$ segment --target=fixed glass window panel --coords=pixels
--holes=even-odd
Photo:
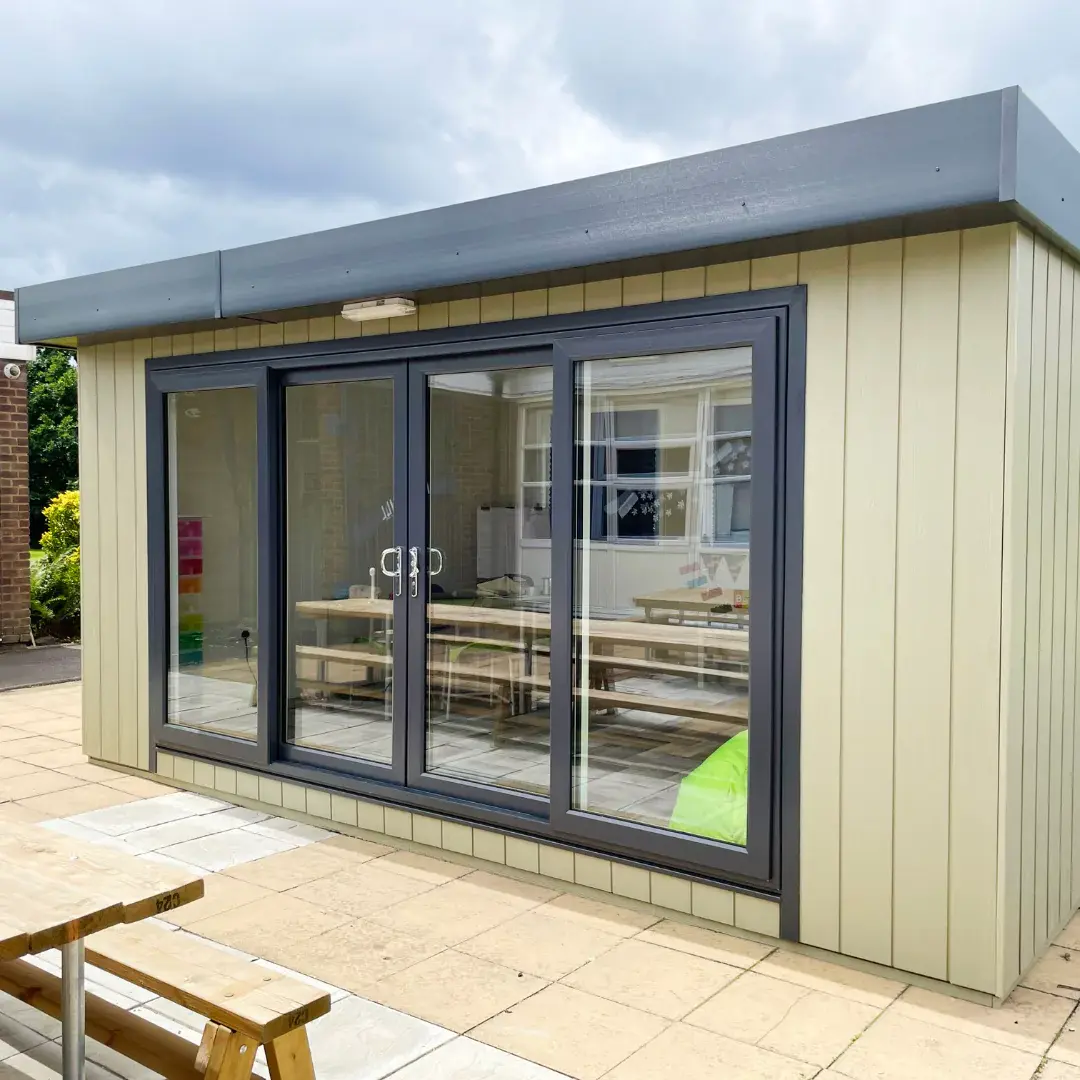
[[[257,667],[258,631],[258,592],[256,390],[245,387],[168,394],[170,576],[169,581],[170,640],[167,724],[251,741],[257,738],[258,690]]]
[[[394,684],[393,578],[383,572],[394,567],[394,387],[390,378],[289,386],[285,390],[287,610],[289,614],[287,647],[288,687],[284,738],[295,745],[382,764],[391,764]]]

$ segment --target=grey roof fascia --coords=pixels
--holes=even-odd
[[[995,92],[527,191],[222,252],[222,312],[229,316],[489,280],[720,245],[998,201],[1002,94]]]
[[[1080,251],[1080,155],[1016,87],[541,188],[198,256],[18,289],[20,340],[33,341],[268,314],[396,293],[410,295],[488,281],[520,279],[590,266],[630,264],[680,252],[731,249],[797,237],[805,244],[842,235],[902,234],[946,227],[949,220],[1022,220],[1050,232],[1064,246]]]
[[[1015,187],[1012,195],[1020,219],[1043,233],[1074,254],[1080,253],[1080,154],[1034,103],[1023,92],[1018,92],[1015,143]]]
[[[138,266],[71,278],[15,290],[20,341],[30,342],[130,328],[220,318],[220,252],[211,252]]]

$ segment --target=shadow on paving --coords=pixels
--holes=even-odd
[[[81,651],[79,646],[69,645],[50,645],[33,648],[22,645],[0,646],[0,691],[74,681],[81,678]]]

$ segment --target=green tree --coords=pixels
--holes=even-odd
[[[77,371],[72,352],[63,348],[41,347],[28,367],[29,494],[31,543],[36,546],[45,527],[44,509],[58,494],[78,487]]]

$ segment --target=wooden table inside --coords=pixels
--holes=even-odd
[[[58,947],[61,951],[63,976],[63,1073],[65,1080],[83,1077],[85,1066],[85,1024],[84,937],[110,926],[142,920],[202,897],[204,888],[202,877],[167,865],[141,861],[133,856],[66,838],[40,827],[4,823],[0,839],[0,962]]]
[[[747,631],[651,624],[621,619],[591,619],[587,621],[575,620],[574,632],[595,641],[615,644],[658,645],[690,651],[748,653],[749,647]],[[432,603],[427,605],[428,619],[433,624],[466,627],[486,627],[516,631],[531,637],[550,634],[551,620],[549,613],[541,611]],[[300,601],[294,606],[298,615],[311,618],[391,619],[393,614],[393,601],[385,599],[348,598],[350,599]]]
[[[644,650],[646,660],[656,659],[652,651],[659,648],[703,661],[707,657],[744,665],[749,652],[749,636],[746,630],[640,622],[627,619],[581,619],[574,621],[574,631],[595,663],[618,667],[616,645]],[[549,690],[546,681],[534,679],[532,661],[537,639],[551,634],[551,617],[547,611],[435,603],[427,604],[427,614],[430,625],[465,628],[474,634],[482,630],[516,634],[525,658],[525,675],[514,680],[521,687],[522,711],[530,709],[529,695],[533,689]],[[299,616],[318,619],[345,618],[391,620],[394,602],[388,599],[351,598],[347,599],[300,601],[294,607]],[[369,664],[374,668],[391,666],[393,658],[368,652],[350,655],[347,650],[326,648],[325,624],[321,624],[318,646],[300,646],[297,651],[317,661],[351,661]],[[617,694],[604,683],[588,691],[590,706],[640,708],[649,701],[640,695]],[[683,702],[681,709],[711,717],[722,713],[724,720],[746,723],[746,703],[706,708]],[[681,660],[677,667],[667,666],[667,671],[683,670],[693,678],[705,670]],[[427,677],[451,675],[451,668],[428,661]],[[655,701],[654,710],[672,713],[672,706]],[[717,670],[715,674],[738,678],[742,676]],[[502,643],[506,639],[492,638],[493,643]],[[456,671],[457,678],[467,674],[462,670]]]
[[[646,620],[652,622],[656,614],[661,622],[669,618],[667,613],[673,612],[680,616],[683,612],[712,619],[741,623],[748,622],[750,613],[745,609],[720,610],[725,605],[718,595],[709,596],[710,589],[692,588],[673,588],[633,597],[634,604],[644,610]]]

